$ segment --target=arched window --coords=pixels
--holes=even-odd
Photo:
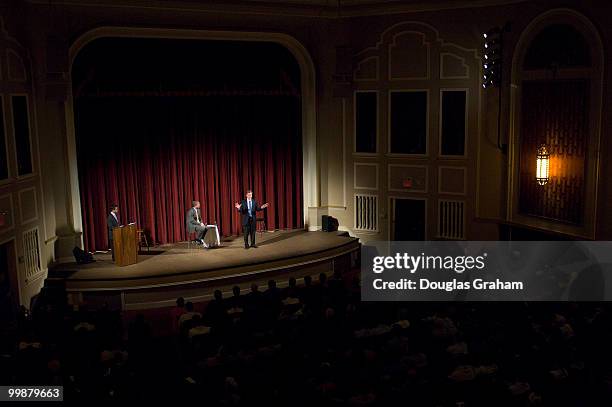
[[[537,227],[585,237],[594,237],[595,223],[595,194],[597,182],[599,131],[598,126],[601,108],[601,44],[596,31],[585,18],[569,10],[554,10],[538,18],[528,26],[518,43],[513,63],[513,127],[511,157],[513,194],[510,198],[512,220]],[[536,178],[536,157],[538,149],[544,146],[550,155],[548,176],[545,182]]]
[[[547,69],[554,70],[581,67],[581,68],[590,67],[591,63],[590,49],[583,35],[572,26],[568,24],[552,24],[541,30],[531,42],[527,51],[523,65],[523,70],[530,70]]]

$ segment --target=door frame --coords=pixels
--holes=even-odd
[[[428,232],[428,197],[414,197],[408,196],[388,195],[388,227],[387,240],[391,241],[394,234],[395,228],[395,200],[398,199],[417,200],[424,201],[424,240],[428,240],[429,233]]]
[[[8,255],[7,258],[9,265],[8,275],[11,293],[18,302],[16,305],[18,306],[22,304],[21,297],[21,291],[19,275],[19,269],[17,253],[17,242],[16,237],[13,236],[2,241],[0,241],[0,245],[8,244],[12,242],[12,251],[9,249],[7,252]],[[11,257],[12,259],[13,272],[11,275]]]

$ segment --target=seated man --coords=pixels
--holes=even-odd
[[[192,203],[192,207],[187,213],[186,221],[187,225],[187,229],[190,234],[195,232],[196,236],[195,241],[199,244],[203,245],[203,247],[208,248],[208,245],[204,241],[204,237],[206,233],[208,228],[202,221],[200,210],[200,202],[194,200]]]

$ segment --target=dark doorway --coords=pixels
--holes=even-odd
[[[420,241],[425,240],[425,200],[419,199],[408,199],[392,198],[392,223],[391,227],[392,235],[392,240],[401,241]]]
[[[16,265],[15,259],[14,240],[0,244],[0,320],[5,321],[11,321],[15,315],[15,311],[18,305],[18,291]]]

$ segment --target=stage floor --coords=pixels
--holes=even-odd
[[[205,249],[197,245],[188,250],[186,242],[159,246],[141,252],[138,263],[130,266],[118,267],[112,262],[110,254],[95,254],[96,263],[84,265],[73,263],[65,263],[57,266],[50,274],[65,280],[66,290],[76,292],[112,290],[139,290],[226,280],[238,277],[242,278],[263,273],[329,261],[360,249],[358,239],[350,237],[346,232],[309,232],[301,230],[266,232],[257,236],[258,248],[245,249],[242,236],[223,239],[221,247]]]

